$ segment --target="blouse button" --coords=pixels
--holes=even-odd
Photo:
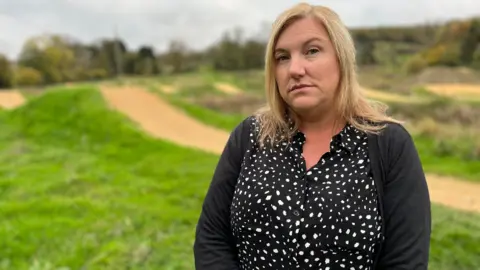
[[[293,214],[296,216],[299,216],[300,214],[298,210],[294,210]]]

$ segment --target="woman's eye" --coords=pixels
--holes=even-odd
[[[276,61],[281,61],[289,59],[288,58],[288,57],[284,55],[281,55],[276,57]]]
[[[319,52],[319,49],[315,48],[312,48],[308,50],[307,53],[308,54],[314,54]]]

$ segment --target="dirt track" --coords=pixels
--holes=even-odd
[[[123,113],[136,122],[148,133],[155,137],[164,139],[180,145],[201,149],[208,152],[217,153],[223,150],[224,143],[228,138],[228,134],[221,130],[206,126],[189,117],[179,110],[161,99],[156,95],[140,88],[133,87],[111,88],[103,87],[101,91],[111,107]]]
[[[216,154],[220,154],[228,137],[228,132],[209,127],[198,122],[187,116],[155,95],[139,88],[130,88],[106,89],[101,90],[105,97],[112,106],[140,124],[143,129],[155,137],[169,140],[178,144],[205,150]],[[433,202],[459,209],[480,212],[480,185],[468,182],[461,181],[457,179],[429,174],[427,176],[431,199]]]
[[[427,84],[425,86],[427,90],[439,95],[442,95],[450,97],[462,96],[463,97],[480,97],[480,84]]]
[[[1,107],[5,109],[13,109],[22,105],[26,102],[22,94],[17,91],[13,90],[3,90],[1,91],[0,92],[0,107]]]
[[[367,97],[376,100],[383,102],[407,103],[422,102],[423,100],[417,97],[418,98],[414,98],[404,95],[402,95],[394,93],[390,93],[385,91],[381,91],[367,88],[364,88],[364,91]]]

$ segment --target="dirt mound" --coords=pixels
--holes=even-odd
[[[22,94],[17,91],[11,90],[1,90],[0,93],[0,107],[4,108],[5,109],[13,109],[18,107],[24,104],[25,103],[25,99]]]
[[[153,93],[149,92],[137,87],[121,87],[117,88],[103,87],[101,91],[105,98],[112,108],[121,112],[140,125],[146,132],[155,137],[167,140],[179,145],[200,149],[208,152],[217,153],[221,152],[228,137],[228,133],[202,124],[195,120],[189,117],[179,110],[166,102]]]

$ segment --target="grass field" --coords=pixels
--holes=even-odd
[[[1,138],[0,189],[0,231],[2,255],[0,259],[0,269],[193,269],[192,245],[195,223],[199,213],[202,200],[218,157],[201,152],[186,149],[158,140],[154,140],[139,132],[136,126],[120,115],[108,110],[98,92],[93,89],[87,88],[62,92],[57,91],[31,100],[29,104],[15,111],[0,111]],[[433,211],[434,220],[431,263],[431,269],[480,269],[480,216],[456,211],[435,205]],[[233,116],[220,120],[218,115],[193,106],[183,106],[186,110],[207,122],[229,129],[241,119]]]

